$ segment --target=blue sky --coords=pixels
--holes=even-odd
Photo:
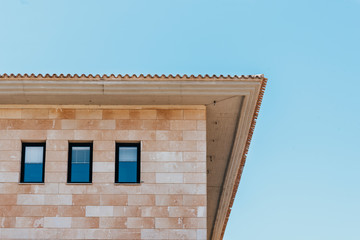
[[[323,0],[311,1],[259,0],[215,1],[211,0],[117,1],[36,1],[30,0],[12,1],[0,0],[0,73],[6,73],[137,74],[264,74],[269,80],[241,182],[224,239],[279,240],[360,239],[360,167],[359,134],[360,100],[358,92],[360,88],[359,70],[360,66],[360,0]]]

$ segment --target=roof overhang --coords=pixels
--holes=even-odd
[[[107,76],[49,75],[5,75],[0,75],[0,104],[20,104],[91,105],[206,105],[207,115],[207,183],[208,209],[207,214],[208,238],[215,239],[222,239],[241,176],[252,135],[265,88],[267,79],[262,75],[240,76],[160,76],[127,76]]]

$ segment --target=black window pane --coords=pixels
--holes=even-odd
[[[120,183],[135,183],[139,181],[139,175],[138,177],[139,171],[139,144],[135,143],[134,144],[130,143],[120,143],[118,144],[117,145],[117,163],[116,170],[117,168],[116,177],[116,181]]]
[[[43,176],[44,170],[43,172],[44,164],[44,152],[45,148],[44,144],[38,143],[24,143],[23,146],[23,156],[22,165],[23,163],[22,170],[22,182],[29,183],[38,183],[43,182],[44,177]]]
[[[137,182],[137,162],[119,162],[119,170],[118,181],[121,182]]]
[[[25,164],[24,171],[24,182],[42,182],[43,176],[42,177],[43,169],[43,164],[37,163],[39,164],[36,163],[32,164]]]
[[[73,146],[71,149],[71,182],[90,182],[90,150],[91,152],[90,146]]]

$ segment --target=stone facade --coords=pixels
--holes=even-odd
[[[0,107],[0,239],[158,239],[206,239],[206,111],[204,106],[64,106],[26,105],[12,106]],[[141,184],[114,184],[115,164],[115,142],[141,142]],[[68,145],[69,141],[93,142],[93,177],[92,184],[67,184]],[[46,142],[45,173],[45,184],[19,184],[21,159],[21,142],[40,142]]]

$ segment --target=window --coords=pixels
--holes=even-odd
[[[22,143],[22,147],[21,170],[21,176],[20,183],[44,183],[44,174],[45,152],[45,143]]]
[[[92,183],[92,151],[93,143],[69,143],[69,147],[68,168],[68,183]]]
[[[116,150],[115,173],[115,183],[140,183],[140,143],[116,143]]]

